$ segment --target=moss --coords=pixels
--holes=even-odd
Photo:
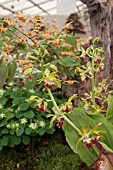
[[[41,153],[39,161],[37,166],[38,168],[38,170],[67,170],[80,170],[80,168],[82,164],[81,160],[79,158],[67,145],[59,144],[53,144],[55,145],[51,145],[47,148],[48,147],[40,148],[40,153]]]
[[[81,160],[79,158],[67,145],[56,143],[57,144],[52,144],[45,146],[44,145],[38,146],[38,149],[35,149],[34,157],[34,161],[31,157],[31,156],[28,151],[29,150],[26,150],[19,152],[19,149],[13,148],[14,149],[9,148],[4,150],[0,153],[0,170],[18,170],[18,168],[17,167],[21,168],[19,170],[33,170],[33,166],[34,166],[34,170],[82,170],[83,164]],[[31,161],[33,160],[33,162]],[[84,169],[86,170],[86,168]]]

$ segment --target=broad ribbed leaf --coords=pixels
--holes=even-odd
[[[5,84],[6,80],[8,76],[8,69],[6,63],[2,60],[4,59],[0,59],[0,89],[2,89],[4,84]]]
[[[106,115],[106,117],[113,125],[113,96],[109,96],[108,101],[108,107]]]
[[[104,134],[104,138],[103,142],[110,148],[113,149],[113,146],[111,141],[113,141],[113,125],[102,115],[98,113],[90,113],[84,110],[84,109],[76,108],[78,109],[74,109],[70,114],[67,114],[67,116],[80,130],[84,127],[82,126],[88,126],[90,130],[100,122],[104,123],[98,128],[107,132]],[[97,156],[92,149],[92,151],[88,149],[85,148],[83,142],[82,144],[82,140],[79,144],[77,148],[76,149],[76,145],[78,141],[81,136],[65,121],[63,127],[63,129],[65,133],[66,139],[68,143],[74,152],[78,154],[83,162],[84,162],[88,165],[90,165],[97,157]]]
[[[101,142],[100,143],[104,149],[108,152],[113,153],[113,150],[106,145],[105,143]]]
[[[10,63],[9,62],[7,66],[8,68],[8,79],[7,77],[8,82],[12,81],[14,78],[14,76],[16,72],[17,67],[17,63],[14,61]]]

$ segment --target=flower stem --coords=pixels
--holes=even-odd
[[[73,127],[73,129],[81,135],[82,135],[82,133],[70,120],[62,113],[57,105],[57,104],[52,94],[50,89],[48,88],[47,87],[48,92],[53,103],[55,107],[58,112],[66,122],[70,124],[71,127]]]
[[[93,50],[92,61],[92,98],[93,106],[95,104],[95,100],[94,89],[94,52]]]

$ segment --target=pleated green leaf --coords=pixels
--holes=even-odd
[[[5,84],[8,74],[8,70],[7,66],[2,59],[1,61],[0,59],[0,89],[2,89],[4,84]]]
[[[108,107],[106,115],[106,117],[113,125],[113,96],[109,96],[108,101]]]
[[[7,65],[8,69],[8,82],[12,81],[14,78],[15,72],[16,74],[17,67],[17,63],[14,61],[12,62]]]
[[[103,134],[104,137],[102,142],[106,144],[107,146],[113,150],[113,145],[111,141],[113,141],[113,126],[102,114],[96,113],[91,113],[86,111],[86,110],[78,108],[76,108],[69,114],[67,114],[67,116],[81,131],[84,126],[88,126],[90,131],[92,129],[100,122],[102,122],[102,124],[103,125],[99,126],[99,130],[105,130],[106,132],[107,133]],[[76,153],[80,156],[81,160],[87,164],[88,166],[97,158],[97,154],[92,150],[85,148],[85,147],[82,141],[78,144],[78,147],[76,147],[76,145],[81,136],[65,121],[63,127],[63,129],[65,133],[66,139],[69,145],[75,153]]]

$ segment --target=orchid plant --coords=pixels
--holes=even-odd
[[[86,111],[83,109],[73,109],[72,102],[73,96],[65,103],[60,106],[58,106],[53,95],[52,94],[51,90],[54,88],[60,88],[61,86],[60,82],[56,73],[54,72],[50,73],[50,71],[46,69],[43,73],[43,77],[39,80],[37,81],[40,83],[44,82],[46,88],[49,94],[50,98],[54,105],[53,110],[55,114],[55,115],[51,114],[46,117],[50,117],[52,116],[50,127],[52,126],[53,121],[57,120],[56,121],[57,128],[62,126],[66,136],[67,141],[72,149],[77,153],[78,153],[82,160],[88,164],[90,169],[97,163],[96,167],[96,170],[102,169],[106,169],[106,165],[109,170],[111,169],[109,168],[113,169],[113,149],[112,145],[108,142],[110,136],[111,139],[112,137],[112,133],[108,135],[109,132],[113,125],[109,122],[107,122],[107,118],[102,115],[100,113],[102,109],[97,112],[97,108],[95,103],[95,97],[96,92],[94,84],[94,80],[95,76],[94,71],[98,71],[97,67],[95,68],[94,62],[96,58],[97,55],[100,61],[99,68],[101,64],[102,66],[101,57],[98,56],[101,53],[103,53],[103,49],[99,48],[94,48],[92,47],[87,50],[87,54],[89,53],[90,57],[92,57],[92,62],[90,65],[91,72],[90,76],[92,81],[92,87],[91,96],[93,112]],[[105,84],[105,80],[103,80],[103,82],[99,84],[98,88],[100,93]],[[85,148],[89,148],[88,154],[88,158],[83,158],[86,154]],[[77,121],[78,119],[82,120],[82,123],[78,123]],[[106,140],[103,142],[100,140],[104,140],[105,137]],[[94,44],[95,46],[95,42],[98,40],[94,40]],[[82,146],[82,142],[83,143],[85,147]],[[94,107],[95,105],[96,109],[94,109],[93,105]],[[109,126],[109,129],[105,128]],[[101,130],[99,127],[102,126]],[[71,106],[71,110],[70,107],[67,106]],[[76,96],[75,94],[74,97]],[[92,124],[90,123],[93,122]],[[87,130],[90,129],[89,131]]]
[[[108,141],[110,136],[111,139],[112,133],[108,136],[107,132],[108,133],[112,127],[112,123],[106,121],[108,120],[102,115],[100,113],[94,112],[85,111],[84,109],[77,109],[73,108],[72,99],[77,96],[76,95],[76,94],[70,98],[69,98],[67,102],[66,102],[60,106],[58,106],[52,93],[53,89],[58,87],[59,88],[61,87],[61,83],[58,78],[57,74],[53,72],[50,73],[50,71],[46,69],[44,73],[43,72],[43,76],[39,81],[38,79],[38,83],[40,83],[44,82],[44,86],[48,92],[51,100],[52,101],[54,106],[53,108],[54,114],[48,114],[47,117],[52,117],[50,125],[51,128],[53,121],[57,120],[56,121],[56,125],[59,129],[62,126],[66,136],[66,138],[70,146],[75,152],[79,154],[79,155],[83,161],[90,165],[90,170],[97,162],[96,169],[97,170],[99,170],[99,168],[103,168],[103,170],[104,170],[106,165],[106,159],[108,165],[113,168],[113,164],[111,160],[113,159],[113,150],[112,146]],[[87,151],[88,153],[88,157],[89,159],[84,158],[84,157],[86,153],[86,148],[87,148],[91,151]],[[104,140],[104,138],[106,139],[104,144],[101,140]],[[48,82],[52,82],[50,84],[45,86]],[[102,126],[101,130],[99,127]],[[109,127],[109,129],[107,128],[105,127]],[[99,152],[100,149],[100,154]]]
[[[84,104],[84,108],[88,109],[86,110],[91,110],[94,112],[104,113],[106,112],[107,104],[108,101],[107,100],[108,96],[112,93],[112,91],[108,91],[108,86],[107,79],[101,79],[103,80],[96,85],[95,80],[95,78],[99,79],[98,78],[97,74],[101,74],[104,69],[104,65],[103,61],[104,59],[103,55],[104,53],[104,49],[100,47],[97,47],[97,45],[100,39],[98,36],[89,47],[85,50],[82,47],[81,50],[81,55],[80,57],[84,60],[88,59],[86,65],[82,65],[80,68],[79,73],[81,77],[81,80],[84,81],[85,81],[87,77],[87,79],[91,80],[91,91],[89,94],[87,93],[84,94],[85,97],[83,98],[82,96],[82,100]]]

